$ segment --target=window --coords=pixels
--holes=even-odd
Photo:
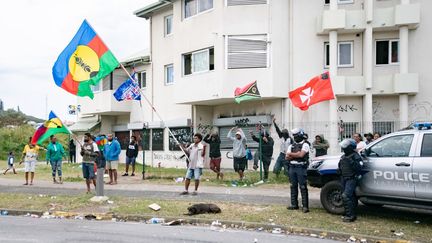
[[[266,68],[268,65],[268,50],[267,35],[262,35],[236,36],[227,36],[227,46],[226,65],[228,69],[249,68]]]
[[[168,85],[173,84],[174,82],[174,71],[173,64],[169,64],[164,67],[165,71],[165,84]]]
[[[207,49],[194,52],[186,54],[183,55],[183,74],[186,75],[214,70],[214,48],[209,48],[211,49]]]
[[[373,124],[373,129],[374,133],[378,132],[379,133],[382,135],[388,134],[394,132],[395,130],[395,122],[391,121],[383,121],[381,122],[372,122]]]
[[[175,136],[179,143],[184,144],[188,143],[192,143],[192,139],[193,135],[192,129],[189,127],[182,127],[180,128],[172,128],[170,129],[173,135]],[[177,146],[176,142],[170,133],[169,140],[169,150],[172,151],[180,151],[181,149]]]
[[[432,134],[424,134],[423,139],[421,153],[420,157],[432,157]]]
[[[155,151],[163,151],[164,149],[164,129],[152,129],[152,150]]]
[[[146,129],[142,129],[144,130],[134,130],[132,131],[132,135],[136,136],[137,141],[139,148],[140,151],[145,150],[149,150],[150,138],[150,130]]]
[[[165,36],[166,36],[170,35],[172,32],[172,21],[173,15],[170,15],[165,17],[165,22],[164,20],[165,24],[164,30]]]
[[[187,18],[193,16],[197,14],[208,10],[213,8],[213,0],[184,0],[184,14],[185,18]]]
[[[413,135],[402,135],[390,137],[379,142],[366,151],[368,156],[373,157],[408,157],[410,152],[411,144],[413,139]]]
[[[354,3],[354,0],[337,0],[337,3],[340,4],[347,4]],[[330,4],[330,0],[325,0],[325,4],[328,5],[326,4]]]
[[[338,42],[338,51],[337,55],[338,59],[338,67],[353,67],[353,42],[351,41],[345,41],[343,42]],[[325,66],[325,68],[328,68],[330,64],[330,49],[329,44],[327,41],[324,45]]]
[[[104,80],[101,80],[100,82],[93,86],[93,85],[90,86],[92,91],[93,91],[93,93],[101,92],[102,90],[102,85],[104,82]]]
[[[227,0],[227,6],[231,6],[244,5],[252,5],[263,4],[267,4],[267,0]]]
[[[122,150],[126,150],[129,144],[130,140],[129,134],[130,135],[129,131],[122,131],[120,132],[115,132],[115,134],[114,134],[120,144]]]
[[[399,45],[399,41],[397,40],[378,40],[380,41],[376,41],[376,65],[396,64],[399,63],[398,49]]]
[[[146,72],[141,72],[136,74],[137,76],[137,80],[140,88],[146,88]]]
[[[339,125],[339,129],[340,135],[339,133],[340,140],[342,140],[346,138],[351,138],[354,133],[358,133],[359,131],[358,126],[359,128],[359,122],[340,122]]]

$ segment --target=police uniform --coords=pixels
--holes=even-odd
[[[344,151],[344,154],[341,158],[338,164],[338,171],[341,177],[341,182],[343,189],[342,198],[345,210],[345,215],[343,221],[347,222],[351,222],[356,220],[356,216],[355,209],[357,204],[356,202],[355,191],[357,184],[357,178],[360,173],[361,169],[361,165],[362,159],[360,155],[355,151],[356,146],[355,141],[347,140],[346,143],[352,142],[345,149],[342,141],[341,146]]]
[[[307,152],[302,158],[296,158],[289,161],[289,177],[291,185],[290,189],[291,191],[291,205],[288,209],[299,209],[298,202],[298,189],[300,186],[301,197],[302,195],[302,200],[303,212],[309,212],[308,201],[307,178],[307,167],[309,159],[309,153],[310,147],[308,143],[303,140],[302,142],[296,142],[288,147],[287,153],[295,153],[301,151]]]

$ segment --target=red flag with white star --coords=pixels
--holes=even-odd
[[[329,74],[330,73],[326,72],[313,78],[307,83],[303,86],[289,92],[289,97],[293,105],[304,111],[308,109],[312,105],[318,103],[322,101],[334,99],[334,95]]]

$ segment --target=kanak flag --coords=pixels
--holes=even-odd
[[[330,77],[328,72],[327,72],[313,78],[307,83],[303,86],[289,92],[289,97],[293,105],[304,111],[308,109],[312,105],[318,103],[322,101],[334,99],[334,94],[332,88]]]

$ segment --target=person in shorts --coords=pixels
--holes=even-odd
[[[24,162],[25,164],[25,179],[26,181],[24,185],[29,185],[33,185],[36,163],[38,155],[40,148],[38,145],[32,143],[32,137],[30,137],[27,146],[26,144],[22,153],[22,156],[20,164]],[[29,172],[30,174],[30,184],[28,182]]]
[[[108,134],[107,137],[108,141],[107,144],[105,144],[103,152],[104,155],[106,160],[106,165],[109,172],[109,175],[110,181],[105,184],[107,184],[112,185],[117,184],[117,172],[119,161],[119,157],[121,150],[120,144],[117,140],[113,138],[113,134]]]
[[[84,143],[81,148],[81,152],[80,153],[83,158],[82,166],[83,176],[86,179],[87,193],[90,193],[90,185],[92,181],[94,186],[96,189],[96,181],[94,169],[95,163],[100,154],[97,144],[93,141],[93,136],[89,133],[85,133],[84,138]]]
[[[185,186],[185,191],[182,192],[181,195],[185,195],[189,194],[188,190],[190,182],[193,177],[195,181],[195,189],[192,195],[197,195],[197,191],[199,186],[200,178],[202,174],[202,170],[204,166],[204,161],[206,150],[206,146],[202,142],[202,136],[200,133],[196,133],[193,137],[194,143],[189,146],[186,150],[189,154],[189,162],[187,171],[186,175]]]
[[[246,137],[244,133],[241,128],[240,128],[235,127],[231,128],[226,137],[233,141],[233,165],[235,172],[239,173],[240,181],[242,181],[244,177],[244,171],[246,167],[247,162],[246,153]],[[232,135],[233,131],[233,130],[237,129],[235,135]]]
[[[131,164],[132,168],[132,172],[131,176],[135,176],[135,167],[136,159],[138,155],[138,145],[136,141],[136,136],[132,135],[134,136],[131,136],[131,140],[126,151],[126,166],[125,173],[121,176],[128,176],[129,167]]]
[[[4,172],[3,174],[6,175],[7,172],[12,169],[14,174],[17,174],[15,170],[14,163],[14,155],[12,151],[10,151],[8,157],[7,163],[8,167]]]
[[[223,180],[223,174],[220,167],[221,161],[221,156],[220,147],[221,141],[217,132],[215,132],[211,134],[207,134],[204,138],[204,142],[208,143],[210,147],[210,153],[209,151],[210,159],[210,169],[216,173],[217,175],[216,179],[219,180],[219,179]]]

